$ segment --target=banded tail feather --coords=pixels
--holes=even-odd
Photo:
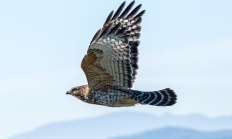
[[[170,106],[176,103],[177,97],[174,91],[168,88],[161,90],[157,91],[147,92],[145,92],[134,90],[130,90],[131,95],[132,93],[131,99],[133,99],[142,104],[152,105],[159,106]]]

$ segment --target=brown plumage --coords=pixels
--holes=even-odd
[[[158,91],[144,92],[131,89],[137,73],[138,65],[138,47],[140,43],[139,40],[141,28],[142,17],[146,10],[139,12],[142,5],[141,4],[136,7],[130,12],[135,2],[136,1],[132,1],[124,10],[125,2],[122,3],[113,16],[113,11],[109,14],[102,28],[97,31],[92,40],[88,49],[87,53],[84,57],[82,61],[81,66],[87,78],[88,85],[78,86],[71,89],[66,94],[70,94],[79,99],[83,101],[88,103],[107,106],[114,107],[120,107],[133,106],[138,103],[142,104],[146,104],[160,106],[168,106],[172,105],[176,103],[176,96],[174,92],[170,89],[166,89]]]

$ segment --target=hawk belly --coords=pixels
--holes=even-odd
[[[90,92],[88,96],[85,101],[88,103],[94,104],[107,106],[112,107],[123,107],[134,106],[137,102],[135,100],[131,99],[131,94],[117,90],[111,89],[107,89],[107,91],[96,91],[90,90]]]

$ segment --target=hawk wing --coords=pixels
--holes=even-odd
[[[138,52],[139,40],[141,27],[140,24],[142,20],[141,16],[145,13],[145,9],[139,13],[138,12],[142,5],[140,4],[129,13],[135,2],[133,0],[127,7],[122,13],[122,11],[125,5],[125,2],[122,3],[113,16],[113,10],[107,18],[102,28],[97,31],[92,40],[88,49],[87,53],[82,60],[81,67],[86,75],[89,87],[94,90],[103,90],[109,87],[118,88],[131,88],[133,83],[135,79],[136,71],[138,68]]]

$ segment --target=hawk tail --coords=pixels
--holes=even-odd
[[[132,93],[131,99],[135,100],[140,103],[143,104],[145,104],[157,106],[170,106],[175,104],[177,99],[177,97],[174,91],[168,88],[165,89],[157,91],[145,92],[134,90],[130,90],[131,95]]]

